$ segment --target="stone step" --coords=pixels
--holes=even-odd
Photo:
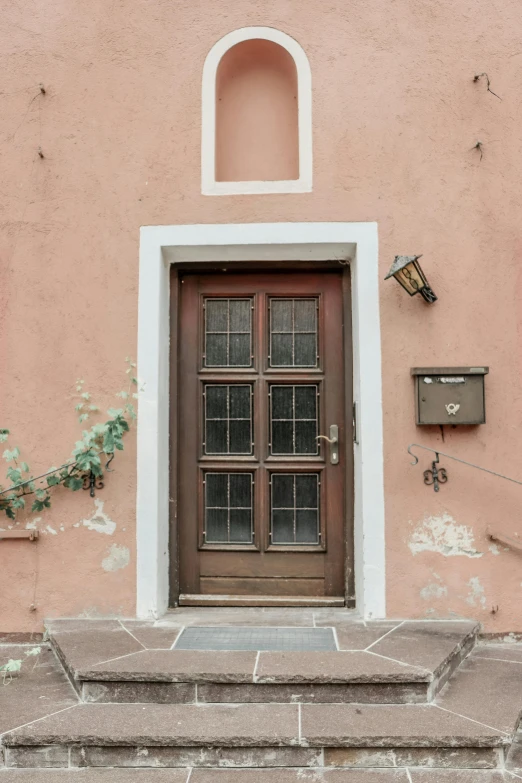
[[[430,770],[412,769],[322,770],[319,778],[316,770],[306,768],[286,769],[227,769],[205,768],[153,769],[132,769],[126,768],[100,769],[86,768],[61,770],[53,769],[18,770],[0,769],[0,783],[509,783],[516,783],[516,779],[501,771],[442,769]]]
[[[432,705],[263,704],[207,705],[177,704],[80,704],[10,732],[3,737],[6,768],[131,767],[243,767],[256,768],[279,767],[331,768],[400,767],[428,767],[479,769],[503,768],[505,749],[510,740],[509,735]]]
[[[471,622],[385,622],[367,623],[339,621],[333,626],[339,650],[325,652],[297,650],[276,651],[196,650],[172,649],[182,628],[129,621],[122,623],[60,622],[48,626],[51,642],[83,701],[91,703],[333,703],[412,704],[430,702],[475,645],[479,626]]]

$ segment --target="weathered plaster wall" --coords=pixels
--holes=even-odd
[[[69,453],[77,433],[71,394],[78,376],[102,402],[121,386],[124,357],[136,350],[138,231],[140,225],[209,222],[376,220],[379,224],[382,277],[397,253],[419,253],[439,300],[432,308],[406,296],[392,280],[381,287],[382,308],[388,597],[389,615],[478,617],[490,631],[521,630],[522,564],[519,554],[490,546],[484,532],[489,523],[514,536],[519,531],[521,489],[448,462],[450,481],[437,495],[421,481],[429,456],[413,469],[405,448],[413,441],[442,446],[439,430],[419,431],[414,424],[410,365],[488,364],[487,391],[488,424],[477,429],[446,431],[443,450],[521,478],[520,293],[522,134],[520,0],[354,0],[349,4],[334,0],[326,6],[293,0],[167,2],[163,0],[90,0],[32,0],[23,4],[1,0],[0,91],[0,291],[1,425],[10,427],[34,470],[44,469]],[[273,25],[298,39],[311,61],[314,89],[314,189],[312,194],[204,198],[200,192],[200,79],[204,58],[215,41],[230,30],[248,25]],[[0,631],[40,629],[43,616],[133,614],[135,586],[135,454],[132,434],[96,505],[87,493],[56,493],[53,509],[35,523],[44,531],[38,544],[0,542]],[[486,70],[501,101],[472,76]],[[484,158],[473,148],[478,139],[484,143]]]

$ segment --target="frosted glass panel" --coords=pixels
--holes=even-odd
[[[316,367],[318,363],[318,325],[317,321],[318,299],[280,299],[272,298],[270,302],[270,367]]]
[[[206,367],[252,367],[252,316],[253,298],[239,299],[206,298],[205,303],[205,346],[204,363]]]
[[[283,545],[316,544],[320,542],[319,480],[319,474],[282,474],[272,473],[270,481],[271,487],[271,543]]]
[[[205,473],[205,519],[204,538],[206,544],[219,543],[236,544],[253,542],[253,475],[249,473],[209,473]]]
[[[271,385],[270,390],[270,455],[317,455],[319,451],[317,436],[318,432],[318,385]]]
[[[237,385],[221,384],[206,384],[205,389],[205,431],[204,454],[209,455],[249,455],[253,453],[252,430],[252,386],[248,384]]]

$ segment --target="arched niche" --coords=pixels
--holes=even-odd
[[[202,193],[208,195],[309,192],[312,188],[311,72],[306,55],[298,43],[289,36],[272,28],[252,27],[233,31],[216,43],[207,56],[203,72],[202,117]]]

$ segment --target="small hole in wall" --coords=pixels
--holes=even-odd
[[[218,66],[216,81],[216,182],[295,180],[299,179],[299,160],[297,71],[293,57],[281,46],[265,39],[249,39],[234,46],[225,53]]]

